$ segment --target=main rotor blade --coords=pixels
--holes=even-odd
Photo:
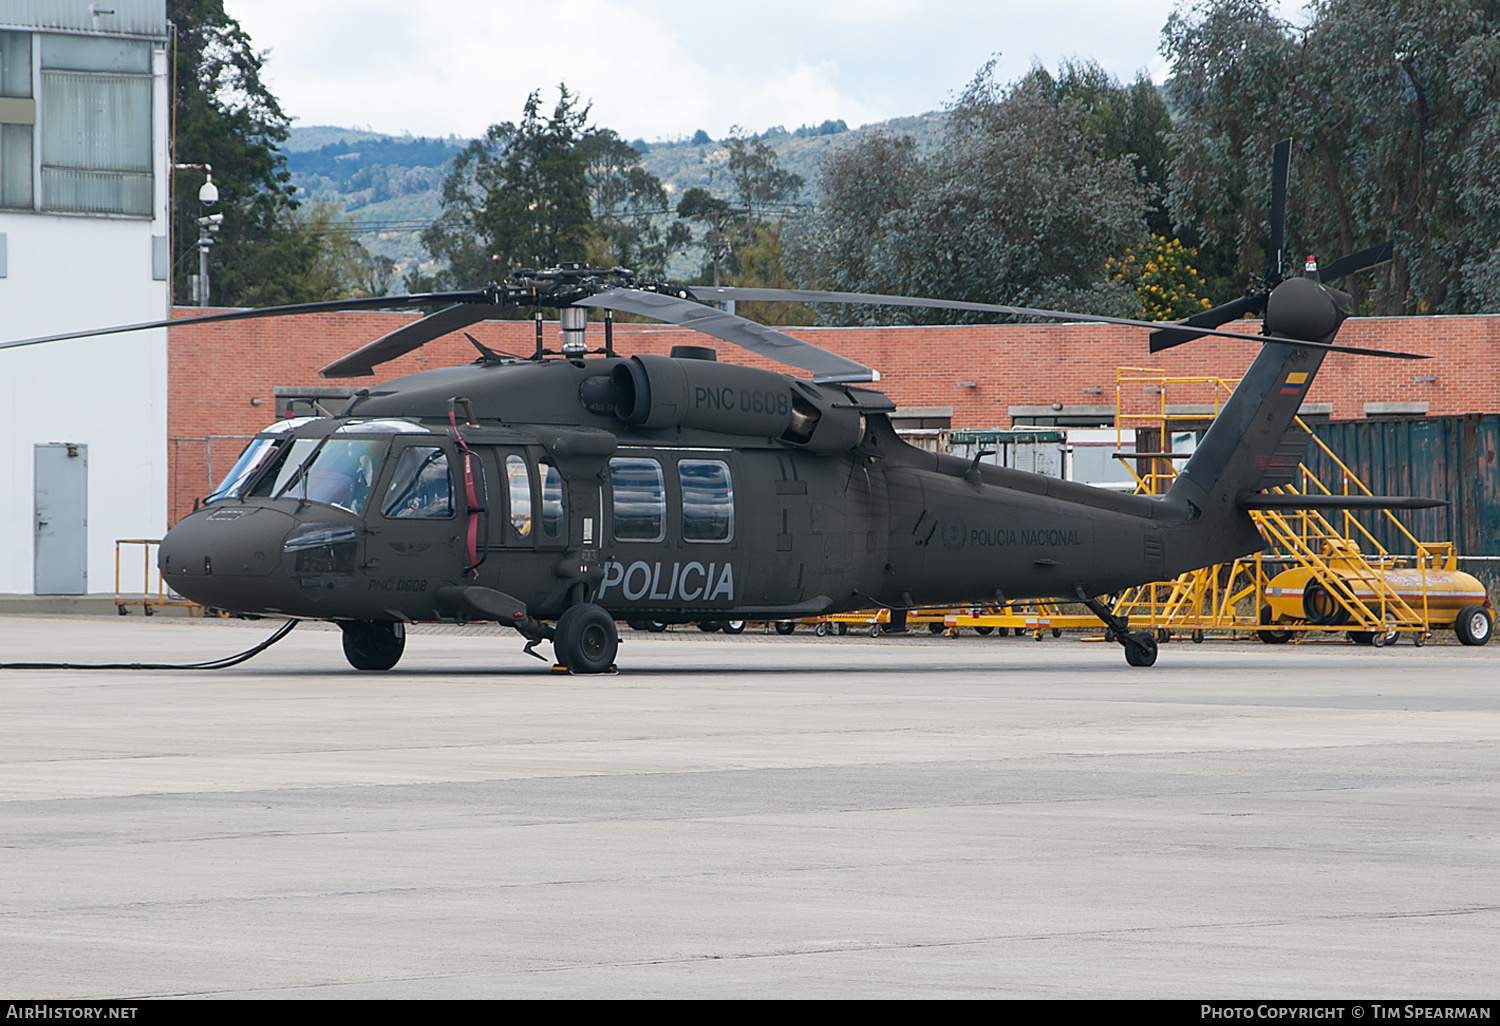
[[[373,368],[410,352],[441,336],[494,316],[496,308],[486,303],[460,303],[403,326],[341,358],[321,370],[319,375],[326,378],[341,378],[373,375]]]
[[[1206,328],[1216,328],[1220,325],[1240,318],[1249,313],[1263,313],[1265,306],[1265,296],[1260,293],[1251,293],[1232,301],[1188,317],[1182,323],[1193,327]],[[1150,351],[1154,353],[1191,341],[1202,336],[1202,332],[1163,328],[1151,332],[1149,341]]]
[[[486,290],[419,294],[351,300],[341,300],[237,310],[199,316],[174,318],[99,328],[0,343],[0,349],[160,328],[302,314],[397,308],[428,305],[446,302],[473,303],[487,303],[492,301],[492,293]]]
[[[1170,330],[1185,322],[1157,322],[1045,309],[859,293],[832,292],[812,290],[691,286],[692,295],[706,301],[730,300],[845,303],[947,309],[1040,317],[1056,320],[1112,324],[1153,329]],[[1282,341],[1305,347],[1400,359],[1429,359],[1427,355],[1373,349],[1225,331],[1209,328],[1198,328],[1198,334],[1264,343],[1271,341]],[[1213,311],[1203,311],[1204,316]]]
[[[1389,261],[1393,258],[1393,242],[1389,240],[1380,244],[1344,257],[1334,262],[1320,273],[1320,280],[1326,283]]]
[[[1267,250],[1267,269],[1264,281],[1272,288],[1281,281],[1284,267],[1284,229],[1289,170],[1291,139],[1284,139],[1276,144],[1273,150],[1272,193],[1270,217],[1270,235]]]
[[[579,301],[575,305],[625,311],[680,325],[737,345],[778,362],[811,371],[818,382],[838,382],[879,381],[879,374],[868,367],[776,330],[714,308],[666,295],[629,289],[613,289]]]

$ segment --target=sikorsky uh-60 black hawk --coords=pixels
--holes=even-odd
[[[449,304],[324,368],[325,377],[359,377],[435,338],[520,306],[537,311],[537,350],[523,359],[480,350],[474,363],[400,377],[356,394],[336,417],[283,421],[260,433],[201,507],[166,533],[158,557],[162,576],[183,596],[230,611],[332,620],[341,625],[347,660],[359,669],[386,670],[401,658],[407,622],[489,620],[514,627],[532,645],[549,638],[558,664],[577,672],[604,672],[616,662],[618,620],[672,623],[794,618],[884,605],[898,628],[911,607],[1049,597],[1085,602],[1109,627],[1132,665],[1150,666],[1158,654],[1152,633],[1132,630],[1095,597],[1257,551],[1264,546],[1249,509],[1304,508],[1320,500],[1265,492],[1291,480],[1305,439],[1287,432],[1329,349],[1414,358],[1333,344],[1351,303],[1312,274],[1283,280],[1278,209],[1266,275],[1246,299],[1174,326],[1007,306],[811,291],[684,287],[580,265],[521,272],[483,290],[224,313],[197,318],[205,322],[320,310]],[[873,369],[701,302],[750,299],[879,303],[1154,326],[1153,351],[1204,333],[1251,339],[1263,348],[1166,496],[1130,495],[918,450],[896,435]],[[683,325],[810,372],[811,379],[717,361],[710,348],[678,347],[671,356],[616,354],[610,317],[617,310]],[[1264,313],[1262,337],[1212,329],[1245,312]],[[1330,279],[1389,258],[1389,248],[1339,260]],[[562,343],[555,353],[544,345],[542,310],[560,310]],[[593,349],[586,333],[589,310],[603,310],[602,346]],[[1421,500],[1376,499],[1368,505],[1431,505]],[[1285,157],[1278,153],[1278,193],[1284,195]]]

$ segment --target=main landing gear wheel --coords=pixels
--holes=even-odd
[[[1493,618],[1489,611],[1481,605],[1470,605],[1461,610],[1454,624],[1455,633],[1462,644],[1472,646],[1482,646],[1488,642],[1493,632]]]
[[[746,628],[747,621],[742,620],[723,621],[723,629],[724,633],[732,635],[742,634]]]
[[[400,622],[368,621],[340,621],[343,649],[349,664],[360,671],[385,671],[395,666],[404,652],[405,637],[404,624]]]
[[[790,635],[795,631],[796,625],[794,621],[783,621],[775,621],[774,629],[778,635]]]
[[[613,618],[600,606],[588,603],[570,607],[563,612],[555,629],[553,644],[556,661],[576,674],[607,672],[614,663],[618,648],[618,634]]]
[[[1137,631],[1125,636],[1122,642],[1127,663],[1132,666],[1147,667],[1154,665],[1158,654],[1158,644],[1154,635],[1148,631]]]

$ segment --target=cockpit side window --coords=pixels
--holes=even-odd
[[[447,455],[441,447],[412,446],[402,449],[381,506],[383,516],[394,519],[443,519],[452,517],[455,511],[453,482]]]

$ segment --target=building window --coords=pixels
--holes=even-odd
[[[32,76],[32,36],[28,33],[0,31],[0,207],[30,209],[33,205],[33,140],[35,117]]]
[[[151,46],[148,42],[99,37],[44,34],[40,36],[40,137],[41,207],[46,210],[150,216],[153,202]]]

